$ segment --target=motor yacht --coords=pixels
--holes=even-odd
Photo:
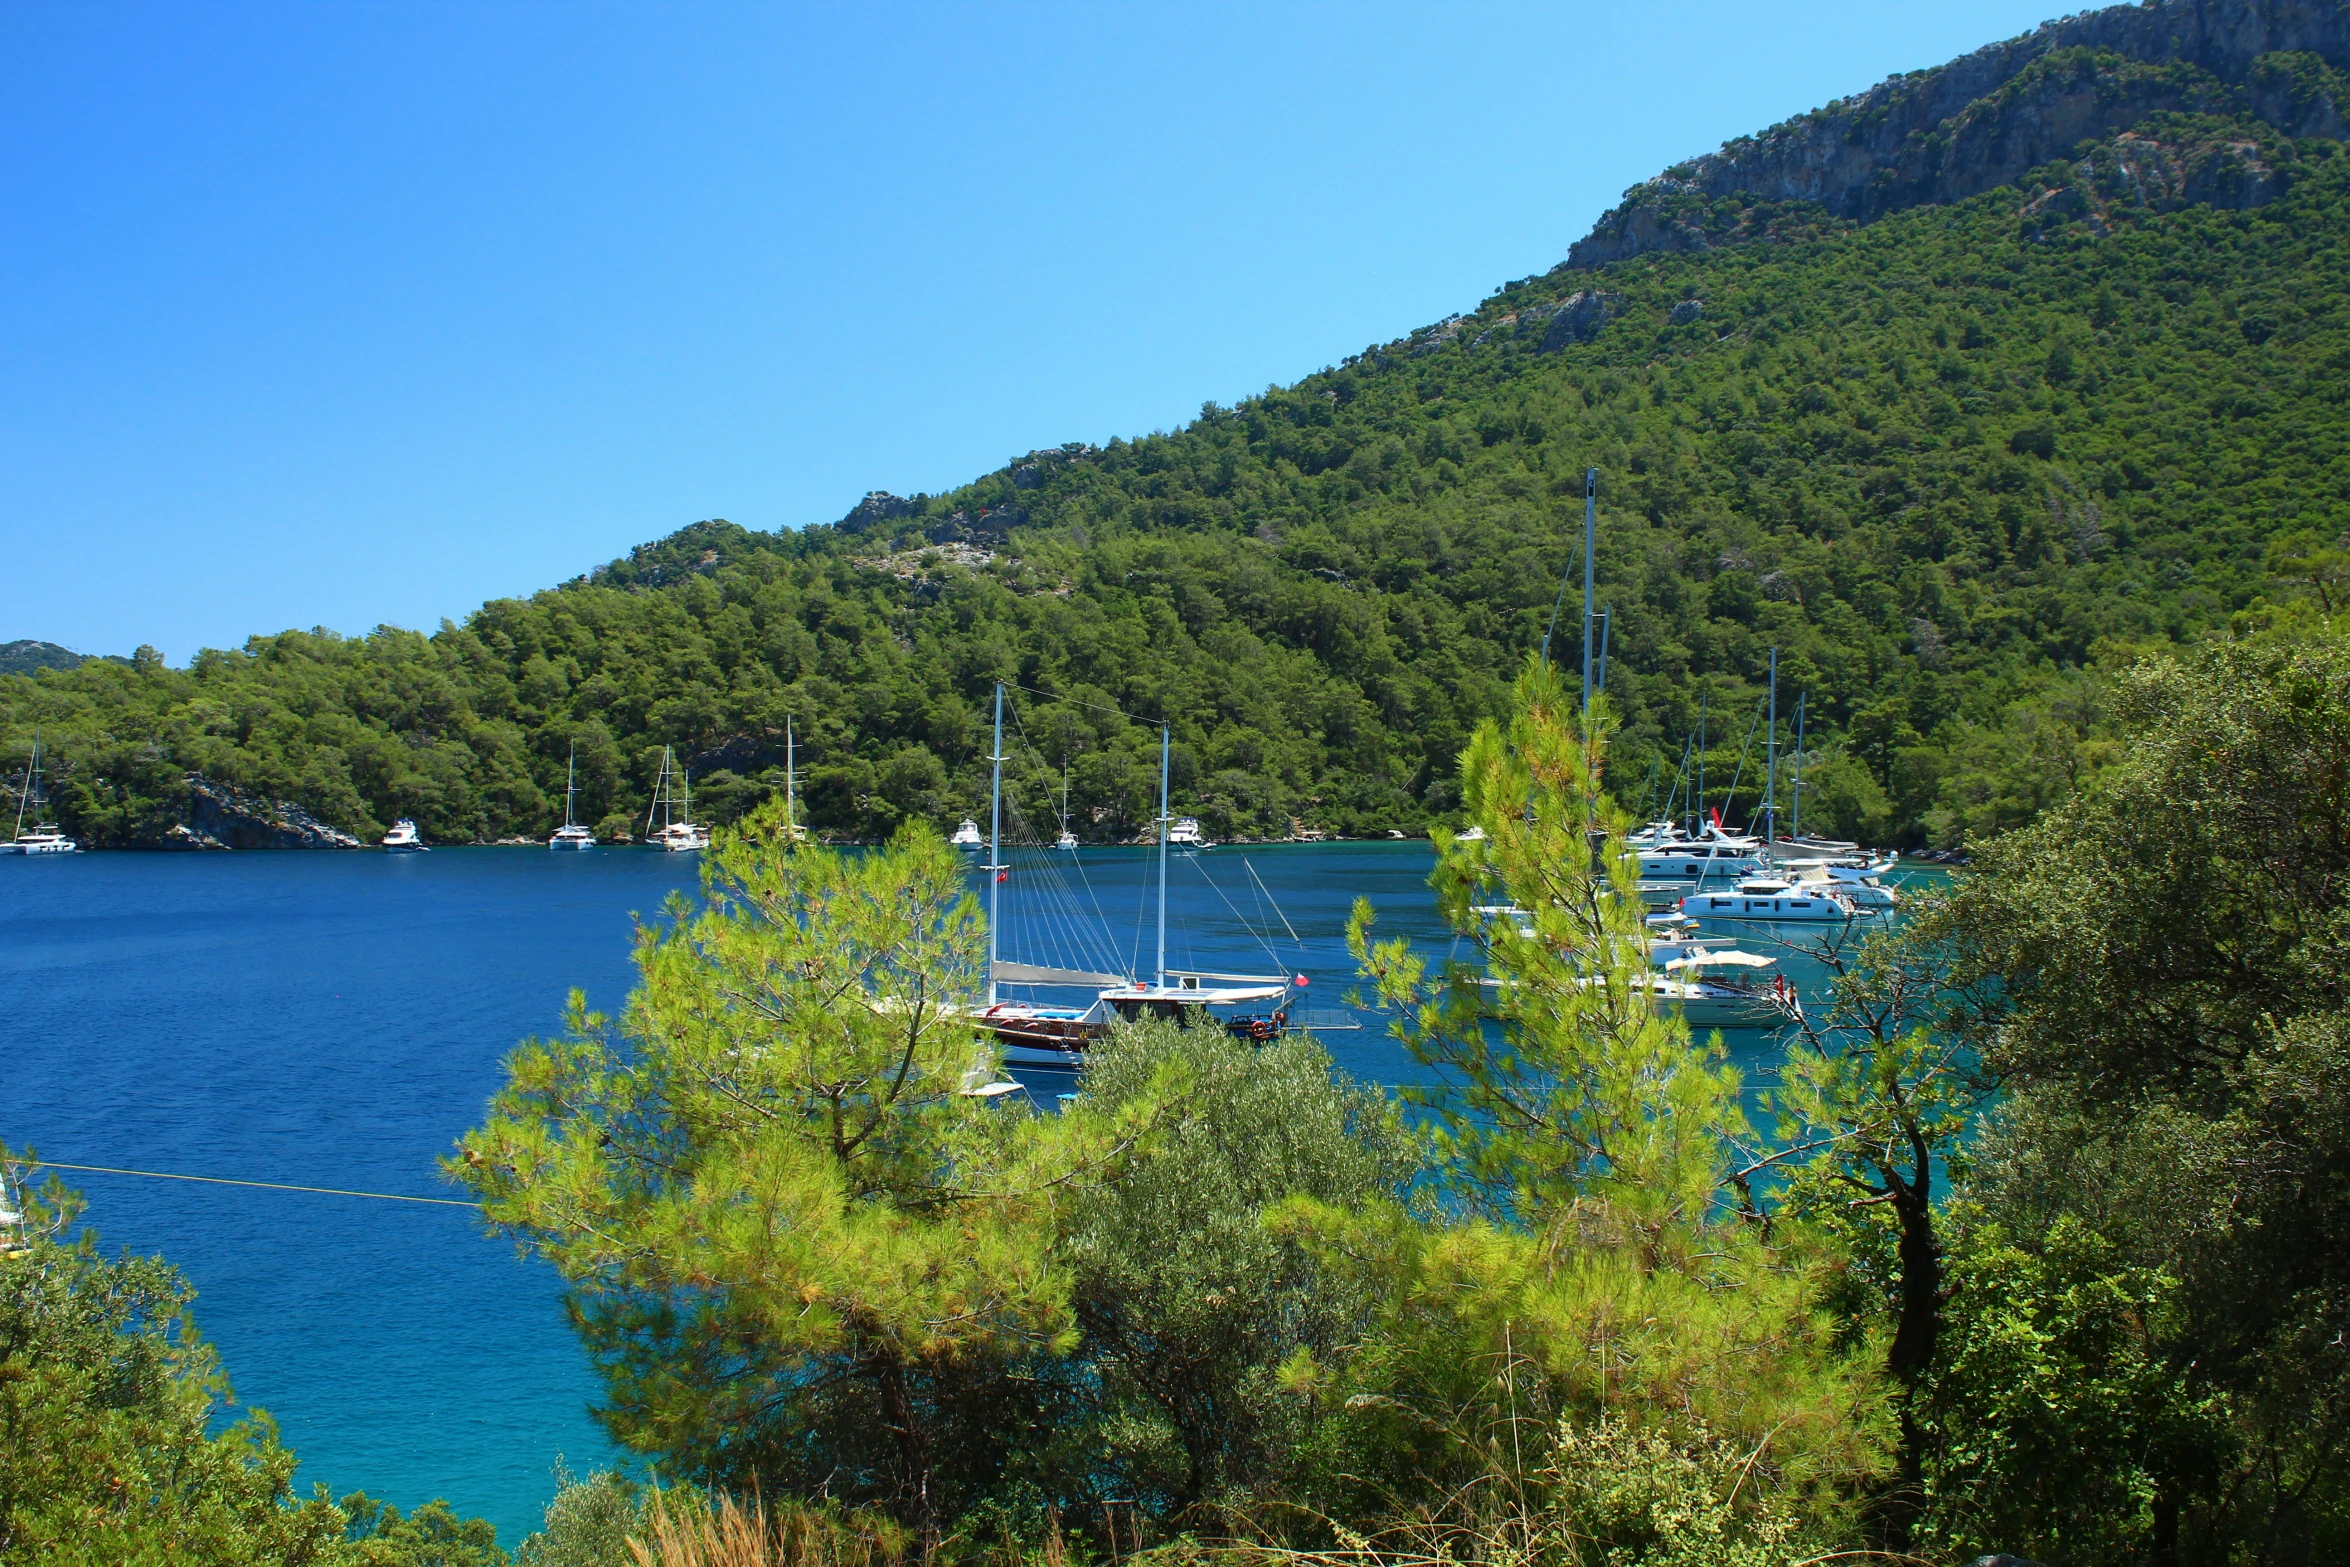
[[[1184,817],[1175,820],[1169,830],[1167,841],[1171,847],[1196,849],[1213,847],[1204,837],[1199,823],[1196,818]]]
[[[985,839],[975,819],[965,817],[950,837],[950,843],[959,848],[974,849],[984,847]]]
[[[428,847],[422,840],[416,825],[411,819],[400,818],[381,840],[381,846],[386,852],[403,853],[427,852]]]
[[[1863,912],[1889,911],[1899,906],[1901,900],[1897,892],[1881,880],[1882,866],[1845,867],[1815,862],[1790,868],[1793,885],[1800,890],[1825,890],[1837,894]]]

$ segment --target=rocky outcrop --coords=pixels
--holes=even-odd
[[[868,493],[838,524],[842,531],[861,533],[880,523],[912,515],[917,509],[915,502],[886,491],[876,490]]]
[[[186,818],[141,841],[144,847],[172,849],[355,849],[362,846],[357,838],[323,822],[299,806],[255,794],[237,786],[209,780],[199,773],[187,777],[188,798]]]
[[[1548,324],[1539,346],[1541,352],[1554,352],[1569,345],[1590,342],[1621,310],[1622,298],[1619,294],[1583,289],[1550,306],[1535,308],[1522,313],[1520,332],[1528,331],[1528,317],[1538,322],[1547,316]]]
[[[38,640],[25,639],[0,644],[0,674],[31,674],[40,669],[70,670],[79,666],[85,659],[62,646]]]
[[[1739,239],[1788,237],[1781,226],[1855,225],[1914,206],[1965,199],[2164,113],[2255,115],[2289,136],[2341,136],[2350,107],[2350,6],[2339,0],[2152,0],[2066,18],[1933,70],[1907,74],[1670,170],[1634,190],[1569,252],[1569,267],[1593,267],[1655,250],[1700,250]],[[2242,188],[2262,200],[2276,188],[2255,181]]]

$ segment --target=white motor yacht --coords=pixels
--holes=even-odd
[[[1703,920],[1738,920],[1782,923],[1847,922],[1860,912],[1853,903],[1831,887],[1802,886],[1778,877],[1753,876],[1722,892],[1696,892],[1684,898],[1679,906],[1682,913]]]
[[[1195,818],[1184,817],[1175,820],[1169,829],[1167,841],[1171,847],[1195,849],[1213,847],[1204,837],[1199,823]]]
[[[400,818],[381,840],[381,847],[388,852],[400,853],[427,852],[429,847],[423,842],[415,824],[411,819]]]
[[[78,852],[79,846],[76,840],[62,833],[58,826],[42,819],[46,813],[47,801],[42,786],[41,749],[37,730],[23,787],[19,794],[17,815],[14,832],[10,840],[0,844],[0,854],[53,855]],[[33,823],[29,829],[25,823],[29,811]]]
[[[984,847],[986,840],[974,818],[965,817],[950,838],[950,843],[956,847],[974,849]]]
[[[1454,836],[1454,842],[1465,843],[1474,843],[1486,841],[1487,835],[1481,825],[1472,824]]]
[[[1745,835],[1725,833],[1710,825],[1694,837],[1675,837],[1635,851],[1642,883],[1725,885],[1766,870],[1761,842]]]
[[[1857,843],[1823,838],[1812,834],[1778,839],[1772,845],[1773,854],[1784,864],[1791,865],[1865,857],[1865,853]]]

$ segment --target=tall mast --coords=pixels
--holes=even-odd
[[[567,763],[566,813],[565,826],[573,825],[573,816],[575,789],[576,744],[575,740],[571,746],[569,759]]]
[[[14,837],[21,839],[25,812],[37,786],[39,767],[39,735],[37,730],[20,799]]]
[[[690,788],[690,771],[684,767],[678,770],[678,780],[682,793],[681,811],[683,819],[690,827],[691,823]]]
[[[1162,724],[1162,782],[1159,816],[1159,878],[1157,934],[1157,986],[1163,990],[1167,982],[1165,963],[1168,853],[1170,729]]]
[[[1597,468],[1589,468],[1586,473],[1586,503],[1582,691],[1583,712],[1588,713],[1593,695],[1593,648],[1592,643],[1595,558],[1595,521]]]
[[[1701,704],[1700,725],[1698,736],[1698,773],[1697,812],[1698,831],[1702,834],[1706,825],[1706,761],[1707,739],[1706,721],[1708,693],[1701,692]]]
[[[1769,700],[1769,727],[1767,737],[1767,771],[1765,815],[1765,844],[1775,841],[1776,774],[1776,647],[1770,649]]]
[[[989,965],[986,989],[986,1004],[991,1007],[997,1003],[996,967],[999,929],[998,910],[1003,873],[1000,855],[1000,825],[1003,686],[999,680],[995,692],[994,743],[992,748],[991,817],[989,847]]]
[[[791,717],[787,715],[787,838],[796,836],[795,793],[796,760]]]
[[[1800,767],[1803,753],[1804,719],[1808,693],[1799,693],[1797,715],[1797,733],[1792,782],[1793,810],[1791,832],[1792,837],[1800,838],[1800,792],[1801,788]]]
[[[1610,628],[1612,624],[1612,607],[1603,607],[1599,612],[1600,637],[1599,644],[1598,671],[1595,694],[1604,695]]]

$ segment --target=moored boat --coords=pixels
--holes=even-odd
[[[79,852],[78,842],[62,832],[55,823],[42,820],[48,803],[42,786],[41,747],[37,729],[25,778],[18,799],[18,808],[13,835],[7,843],[0,843],[0,854],[31,855],[58,855]],[[29,830],[25,822],[29,812],[32,824]]]
[[[592,831],[574,822],[574,808],[576,796],[576,744],[573,744],[567,767],[566,808],[564,824],[551,835],[548,846],[552,849],[581,850],[595,846],[597,841]]]
[[[399,853],[416,853],[429,851],[412,819],[400,818],[384,836],[380,845],[386,852]]]

